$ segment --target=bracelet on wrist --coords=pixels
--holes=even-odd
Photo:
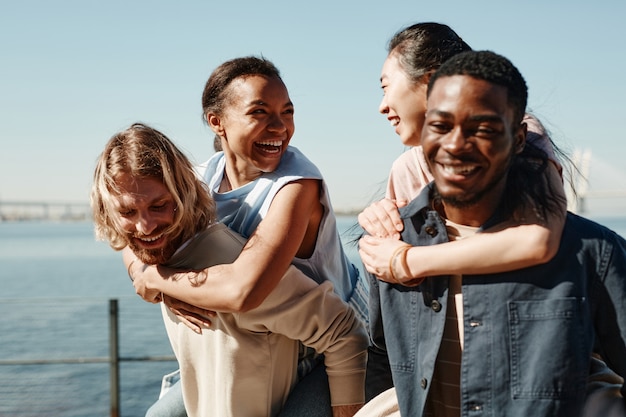
[[[130,278],[131,282],[134,282],[134,279],[132,275],[131,269],[136,260],[132,260],[128,266],[127,270],[129,278]]]
[[[406,255],[408,251],[411,247],[410,245],[404,245],[397,248],[393,253],[390,259],[389,267],[392,280],[397,283],[402,284],[403,282],[399,279],[395,272],[397,258],[401,257],[400,261],[403,267],[403,268],[407,268]]]

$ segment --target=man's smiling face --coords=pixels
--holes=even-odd
[[[141,261],[147,264],[156,264],[163,263],[171,257],[180,243],[175,237],[165,233],[174,222],[175,204],[172,196],[161,180],[154,178],[135,178],[128,174],[121,174],[116,178],[119,191],[116,200],[116,206],[117,212],[112,214],[118,217],[118,221],[127,237],[129,247]]]
[[[444,76],[436,80],[429,96],[425,123],[422,135],[422,145],[447,215],[472,207],[473,216],[460,216],[466,221],[480,223],[491,215],[499,203],[506,181],[508,171],[513,155],[523,148],[525,133],[522,125],[513,127],[514,111],[507,99],[507,91],[505,87],[465,75]],[[454,221],[461,221],[460,217],[456,219],[446,216]],[[480,211],[480,220],[474,215]]]

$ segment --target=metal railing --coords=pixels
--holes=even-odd
[[[154,356],[150,355],[142,356],[124,356],[120,355],[120,347],[119,308],[117,299],[109,299],[108,307],[108,356],[81,357],[56,359],[12,359],[0,360],[0,366],[16,366],[74,364],[109,364],[109,388],[110,396],[109,413],[110,417],[120,417],[120,362],[155,362],[176,361],[175,357],[171,355]]]

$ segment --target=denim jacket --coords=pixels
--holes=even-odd
[[[557,255],[548,263],[507,273],[487,275],[464,275],[462,280],[464,341],[460,379],[461,385],[461,416],[484,416],[577,416],[584,405],[592,351],[600,352],[609,366],[623,378],[626,373],[626,241],[611,230],[569,212]],[[367,387],[368,398],[393,384],[396,388],[400,410],[403,416],[418,417],[422,415],[443,333],[447,303],[448,277],[429,277],[416,288],[382,282],[368,274],[370,281],[370,322],[371,344],[368,363]],[[445,225],[437,213],[430,208],[430,186],[400,212],[404,222],[403,240],[415,246],[432,245],[448,241]]]

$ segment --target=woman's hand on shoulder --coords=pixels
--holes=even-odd
[[[158,272],[157,267],[153,265],[147,265],[138,260],[131,263],[128,268],[128,273],[137,294],[146,301],[152,303],[158,303],[162,301],[161,290],[151,285],[152,278],[162,279]]]
[[[406,205],[406,201],[397,201],[386,198],[373,203],[362,211],[358,216],[358,221],[361,227],[370,235],[383,238],[390,238],[399,239],[404,226],[397,209]]]

